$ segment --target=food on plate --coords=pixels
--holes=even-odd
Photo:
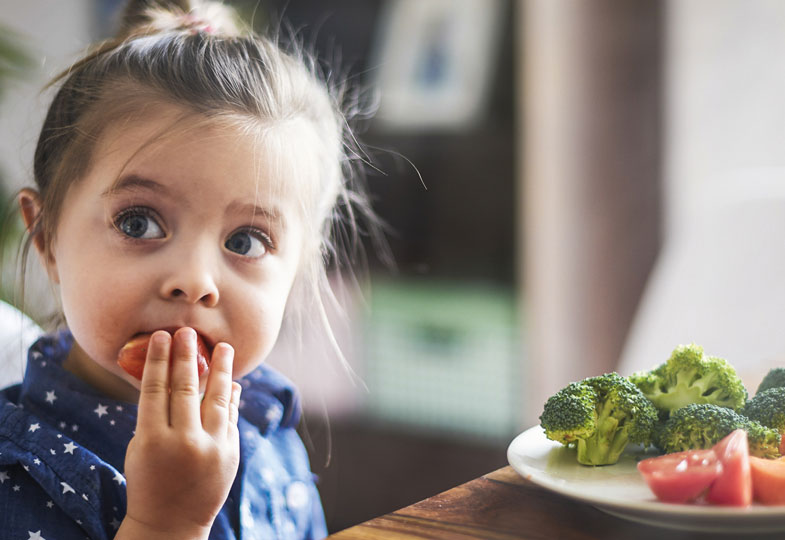
[[[117,363],[128,373],[137,379],[141,380],[147,355],[147,351],[151,334],[142,334],[135,336],[122,347],[118,355]],[[209,365],[210,354],[206,345],[201,336],[197,335],[197,370],[199,377],[206,371]]]
[[[714,452],[722,465],[722,474],[712,483],[706,496],[706,501],[712,504],[746,507],[751,504],[753,491],[747,433],[740,428],[732,432],[713,447]]]
[[[661,501],[673,503],[683,503],[695,501],[700,499],[713,504],[744,507],[750,505],[752,500],[753,484],[747,442],[747,433],[740,429],[734,431],[711,448],[683,451],[646,459],[639,462],[637,467],[652,491]]]
[[[747,390],[732,365],[722,358],[705,355],[702,347],[694,344],[677,346],[667,361],[654,369],[633,374],[629,378],[655,406],[665,418],[675,411],[687,405],[695,403],[706,403],[738,410],[744,406],[748,396]]]
[[[657,418],[657,411],[639,389],[625,378],[616,373],[609,373],[570,384],[549,398],[540,417],[540,422],[548,438],[577,449],[577,462],[586,465],[608,465],[616,463],[629,442],[650,445]]]
[[[756,394],[760,394],[762,392],[771,388],[785,387],[785,367],[774,367],[764,377],[756,390]]]
[[[747,403],[742,412],[745,416],[760,423],[765,426],[778,430],[781,434],[785,433],[785,388],[781,387],[773,387],[759,392],[752,398]],[[785,436],[780,444],[780,453],[785,454]]]
[[[752,456],[750,458],[750,464],[753,488],[753,497],[755,501],[768,505],[781,505],[785,504],[785,460],[782,459],[772,460],[763,459]]]
[[[616,463],[628,444],[653,445],[664,454],[712,448],[738,429],[745,432],[745,452],[733,451],[728,458],[745,454],[773,460],[785,453],[785,368],[773,368],[763,380],[756,395],[752,399],[732,365],[722,358],[706,355],[698,344],[678,345],[665,362],[652,370],[638,372],[627,378],[611,373],[571,383],[550,397],[545,404],[540,422],[547,438],[576,449],[578,463],[589,465],[610,465]]]
[[[704,403],[694,403],[674,411],[669,419],[655,429],[654,445],[665,453],[670,453],[694,449],[710,448],[736,429],[742,429],[747,432],[750,454],[764,458],[775,458],[780,456],[780,433],[775,429],[766,427],[728,408]]]
[[[674,503],[683,503],[695,500],[705,493],[711,485],[723,472],[723,467],[714,450],[710,449],[700,449],[668,454],[651,458],[640,461],[637,466],[655,496],[662,501]]]

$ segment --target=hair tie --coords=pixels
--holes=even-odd
[[[145,9],[139,17],[135,18],[127,16],[124,25],[124,35],[141,35],[160,32],[184,31],[193,35],[201,33],[211,35],[220,35],[228,37],[233,37],[241,35],[241,28],[232,9],[218,2],[203,1],[195,4],[193,8],[187,12],[179,10],[170,10],[159,7]]]
[[[199,17],[191,13],[189,13],[178,16],[179,26],[189,30],[193,34],[199,33],[214,34],[216,33],[216,28],[205,19]]]

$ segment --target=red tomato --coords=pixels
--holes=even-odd
[[[636,466],[657,498],[665,502],[682,503],[696,499],[707,490],[723,471],[723,467],[713,449],[700,449],[668,454],[643,460]]]
[[[747,433],[739,428],[728,435],[715,445],[713,449],[722,465],[722,473],[711,486],[707,496],[707,501],[714,504],[734,506],[747,506],[751,504],[753,490],[748,445]]]
[[[766,459],[750,456],[750,462],[753,486],[754,498],[755,500],[767,505],[785,505],[785,462],[782,458],[778,459]]]
[[[125,371],[137,379],[141,380],[146,360],[147,350],[151,334],[141,334],[129,340],[119,351],[117,362]],[[209,366],[210,360],[210,353],[202,337],[197,334],[197,368],[198,376],[202,376]]]

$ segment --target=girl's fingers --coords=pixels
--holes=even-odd
[[[229,408],[229,415],[228,428],[230,433],[235,432],[236,434],[236,428],[239,418],[239,407],[242,388],[240,384],[236,382],[232,382],[232,389],[231,400]]]
[[[166,331],[157,331],[151,336],[142,377],[138,411],[138,423],[150,425],[157,422],[165,426],[169,421],[169,363],[172,338]]]
[[[205,430],[213,435],[223,434],[226,430],[230,412],[233,395],[232,368],[234,356],[234,349],[226,343],[220,343],[215,346],[212,355],[208,375],[206,390],[201,406],[202,423]]]
[[[171,390],[169,409],[169,422],[171,426],[187,429],[195,429],[200,427],[199,408],[199,386],[196,356],[197,352],[196,333],[192,328],[185,327],[180,329],[174,334],[172,343]]]

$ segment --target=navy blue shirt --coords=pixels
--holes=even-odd
[[[0,529],[3,539],[35,540],[112,539],[126,512],[126,492],[123,471],[126,448],[135,430],[137,407],[133,404],[109,399],[62,368],[73,341],[70,333],[65,331],[41,338],[30,348],[26,373],[22,383],[0,391]],[[240,466],[229,495],[211,530],[210,539],[310,539],[325,537],[326,531],[322,508],[305,449],[296,431],[300,410],[296,392],[288,381],[269,367],[263,365],[240,381],[243,388],[238,426],[240,434]]]

